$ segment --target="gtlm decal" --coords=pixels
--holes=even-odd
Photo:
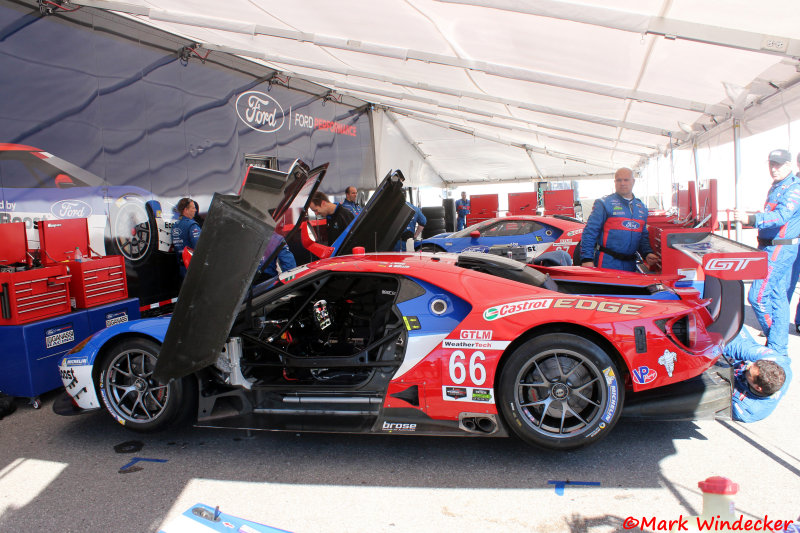
[[[705,267],[705,270],[720,271],[739,271],[743,270],[752,262],[759,261],[764,258],[756,257],[758,258],[715,258],[710,260]]]

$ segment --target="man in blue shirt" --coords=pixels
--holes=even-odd
[[[753,422],[764,419],[773,412],[781,398],[786,394],[792,375],[790,365],[790,359],[786,356],[779,355],[769,348],[758,344],[744,328],[740,332],[725,348],[725,355],[732,361],[734,372],[734,389],[732,399],[732,415],[735,420],[746,422]]]
[[[734,214],[734,219],[755,227],[758,231],[758,248],[767,252],[768,270],[766,278],[762,280],[754,280],[748,294],[748,300],[764,333],[767,337],[767,346],[780,355],[787,355],[789,318],[789,304],[787,297],[793,265],[798,253],[798,237],[800,237],[800,180],[792,172],[791,155],[787,150],[777,149],[769,153],[768,162],[770,172],[773,183],[769,190],[764,211],[752,214],[737,210]]]
[[[648,266],[654,265],[658,259],[651,249],[647,227],[647,209],[643,202],[635,197],[632,191],[634,184],[633,171],[628,168],[619,168],[615,174],[615,193],[595,201],[593,209],[582,234],[581,249],[581,266],[596,267],[632,271],[636,270],[636,251],[641,254]]]
[[[461,191],[461,199],[456,201],[455,205],[457,216],[457,224],[456,231],[460,231],[466,227],[466,217],[470,212],[470,202],[467,198],[466,192]]]
[[[352,212],[354,216],[358,216],[363,208],[356,202],[357,196],[357,188],[353,186],[348,186],[345,192],[345,199],[341,205],[345,208]]]
[[[427,219],[419,207],[415,206],[409,202],[405,203],[415,211],[415,212],[401,236],[401,240],[396,243],[394,251],[404,251],[406,241],[410,238],[418,239],[422,232],[427,221]]]
[[[180,276],[181,280],[185,277],[187,271],[183,259],[183,250],[187,247],[195,250],[201,231],[199,224],[194,220],[197,210],[195,202],[189,198],[181,198],[177,205],[177,210],[180,215],[178,222],[173,226],[172,231],[173,248],[176,253],[180,271]]]

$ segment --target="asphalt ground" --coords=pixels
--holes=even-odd
[[[223,512],[294,532],[607,532],[643,530],[668,530],[669,522],[701,513],[703,497],[697,482],[714,475],[726,476],[741,487],[734,498],[737,513],[746,519],[797,520],[800,515],[800,386],[795,382],[775,412],[767,419],[753,424],[713,421],[665,423],[620,422],[605,440],[584,450],[557,453],[535,450],[515,439],[444,438],[405,436],[366,436],[254,432],[189,428],[169,433],[142,435],[127,431],[103,412],[65,418],[52,413],[53,393],[44,396],[44,407],[38,411],[19,398],[17,411],[0,422],[0,532],[153,532],[198,502],[220,507]],[[800,377],[800,335],[790,333],[790,355],[796,355],[793,374]],[[748,307],[747,327],[757,336],[754,319]],[[139,440],[142,449],[115,446]],[[157,460],[134,462],[135,458]]]

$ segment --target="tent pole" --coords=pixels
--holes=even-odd
[[[740,130],[740,119],[734,117],[733,122],[734,154],[734,168],[735,190],[735,209],[738,210],[741,204],[740,200],[740,188],[739,184],[740,180],[741,165]],[[735,229],[735,238],[737,242],[741,242],[741,233],[742,227],[741,223],[737,219]]]

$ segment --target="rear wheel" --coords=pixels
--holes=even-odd
[[[500,375],[498,394],[501,410],[508,424],[517,435],[528,443],[545,448],[560,450],[578,448],[595,442],[605,436],[617,422],[621,414],[624,392],[617,367],[605,351],[589,340],[573,334],[547,334],[527,341],[511,353]]]
[[[177,419],[185,417],[192,408],[192,394],[191,377],[175,380],[165,383],[154,380],[152,376],[161,346],[150,339],[126,339],[111,348],[103,359],[98,383],[103,403],[113,418],[130,429],[143,432],[152,432],[164,429]]]

